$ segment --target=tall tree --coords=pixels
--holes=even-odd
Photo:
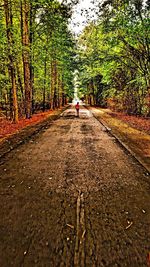
[[[30,59],[30,40],[29,23],[30,5],[29,0],[21,0],[21,26],[22,40],[23,50],[22,54],[23,58],[24,78],[25,99],[25,110],[26,118],[28,119],[31,117],[32,113],[32,97],[31,78]]]
[[[8,65],[11,82],[12,85],[10,91],[10,117],[12,118],[13,122],[17,123],[18,121],[18,111],[17,94],[17,90],[16,77],[16,73],[14,56],[14,52],[13,47],[14,47],[13,30],[13,21],[12,6],[12,2],[7,0],[4,0],[4,9],[5,13],[6,29],[7,35],[8,51],[9,65]]]

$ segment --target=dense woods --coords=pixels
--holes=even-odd
[[[68,28],[69,21],[71,18],[73,7],[79,1],[35,0],[0,0],[0,107],[4,115],[12,121],[17,122],[20,117],[25,117],[29,119],[35,111],[39,110],[54,109],[64,105],[73,98],[74,84],[74,73],[78,73],[78,83],[79,97],[82,98],[91,105],[107,106],[118,111],[122,111],[131,114],[150,116],[150,6],[149,1],[141,0],[110,0],[98,1],[98,14],[97,20],[90,22],[84,29],[77,39],[76,39]]]
[[[1,0],[0,3],[0,74],[0,99],[1,107],[4,111],[4,114],[14,122],[17,122],[19,117],[25,116],[29,119],[35,111],[39,109],[53,109],[64,105],[68,99],[72,97],[73,91],[73,74],[75,66],[74,61],[74,48],[75,44],[71,33],[68,29],[68,20],[71,16],[72,8],[73,3],[68,4],[53,0],[41,0],[37,1],[33,0]]]
[[[150,116],[150,6],[149,1],[135,0],[113,1],[109,0],[105,0],[99,6],[98,20],[91,23],[85,28],[78,41],[78,45],[80,52],[79,60],[80,64],[79,78],[80,82],[79,84],[81,96],[84,96],[89,104],[96,105],[107,106],[118,111],[122,111],[131,114]]]

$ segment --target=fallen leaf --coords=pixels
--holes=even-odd
[[[67,224],[67,226],[73,229],[74,229],[74,226],[73,226],[69,224]]]
[[[134,222],[129,222],[128,220],[129,225],[125,228],[127,229],[130,228],[133,223]]]

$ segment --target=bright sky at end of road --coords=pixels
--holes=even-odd
[[[74,12],[71,20],[70,27],[71,31],[77,35],[81,33],[81,32],[88,23],[88,22],[96,19],[96,12],[97,8],[96,5],[96,1],[90,0],[80,0],[79,2],[74,9]]]
[[[74,7],[73,12],[72,19],[71,17],[70,22],[69,29],[76,35],[80,34],[86,25],[91,21],[96,20],[97,16],[96,14],[98,9],[98,3],[102,2],[104,0],[79,0],[79,3]],[[61,3],[63,1],[61,0],[57,0]],[[68,2],[71,2],[71,0],[68,0]]]

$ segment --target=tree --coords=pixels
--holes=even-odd
[[[7,42],[8,46],[7,47],[9,63],[8,65],[9,73],[11,81],[10,98],[10,116],[13,121],[13,122],[17,123],[18,121],[18,112],[17,93],[16,75],[15,62],[14,51],[13,46],[14,46],[13,27],[13,21],[12,6],[12,2],[7,0],[4,0],[4,4],[5,18],[6,24]]]
[[[30,7],[29,0],[21,0],[21,24],[22,42],[23,50],[22,54],[23,58],[24,79],[25,97],[25,111],[26,117],[28,120],[31,116],[32,112],[32,99],[31,80],[31,76],[30,57],[30,42],[29,23],[29,17]]]
[[[99,18],[96,23],[92,23],[85,28],[79,39],[79,43],[81,66],[80,76],[81,84],[83,84],[86,94],[93,95],[96,99],[99,94],[99,104],[105,103],[105,100],[112,98],[115,102],[115,107],[128,113],[141,114],[149,114],[148,106],[146,102],[148,98],[149,90],[150,65],[149,44],[150,33],[149,6],[144,1],[140,0],[136,1],[132,0],[128,1],[113,1],[109,0],[99,4]],[[99,82],[101,89],[98,89],[95,80],[96,75],[100,75],[103,78]],[[100,90],[100,94],[97,92]]]
[[[20,117],[25,115],[29,119],[32,115],[32,113],[38,109],[56,108],[66,103],[68,98],[73,94],[73,74],[75,67],[74,61],[75,53],[75,43],[72,35],[68,29],[68,21],[71,16],[72,8],[76,1],[62,1],[62,3],[56,0],[23,0],[9,1],[7,0],[0,11],[2,19],[0,22],[0,36],[2,37],[0,40],[0,47],[1,51],[0,56],[0,68],[1,72],[0,79],[0,93],[1,106],[7,110],[7,101],[10,107],[9,109],[11,114],[17,114],[16,104],[18,103],[19,115]],[[9,73],[12,84],[10,88],[7,66],[9,58]],[[9,100],[8,96],[9,88],[11,93],[11,99]],[[4,18],[8,18],[4,28]],[[7,53],[5,50],[6,42],[8,48]],[[15,99],[17,100],[15,105]]]

